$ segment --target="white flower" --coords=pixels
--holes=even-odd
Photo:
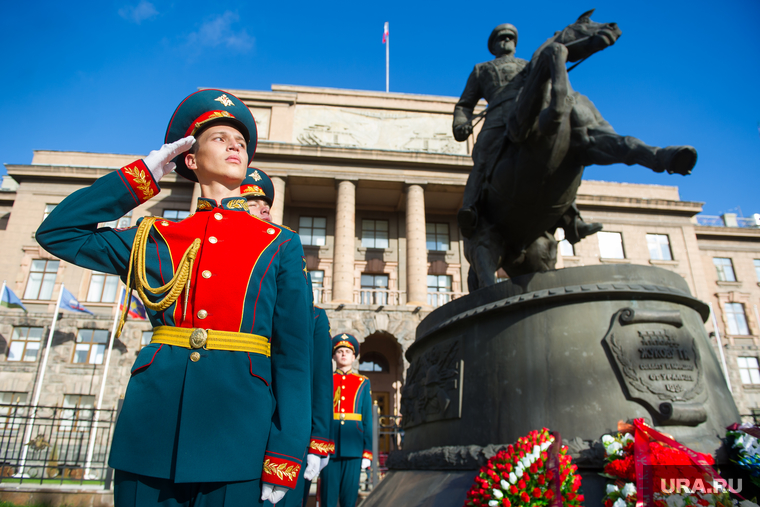
[[[628,433],[626,433],[621,439],[622,444],[625,445],[629,442],[633,442],[634,441],[634,437],[632,434]]]
[[[551,437],[540,446],[541,450],[544,451],[549,448],[552,444],[555,438]]]
[[[602,442],[605,447],[611,443],[616,441],[616,439],[610,435],[604,435],[602,438]]]
[[[509,483],[503,479],[501,480],[500,481],[500,485],[502,489],[507,490],[509,489]],[[511,474],[509,475],[513,475],[515,474]],[[515,481],[516,483],[516,479],[515,477]],[[514,482],[513,483],[514,485]]]
[[[534,445],[532,452],[533,454],[537,456],[540,455],[541,450],[539,446],[540,445]]]
[[[666,502],[669,507],[684,507],[685,502],[682,496],[677,494],[673,494],[666,497]]]
[[[620,498],[619,498],[613,503],[613,507],[626,507],[627,504],[626,503],[624,499]]]
[[[632,483],[627,483],[623,488],[621,492],[624,497],[626,497],[637,494],[636,493],[636,488],[634,484]]]
[[[493,489],[492,492],[493,496],[497,499],[502,499],[504,495],[503,496],[503,492],[499,489]]]
[[[509,481],[511,484],[515,484],[518,480],[518,478],[515,472],[510,472],[509,475]]]
[[[606,492],[607,494],[611,494],[615,492],[619,491],[619,489],[616,485],[612,484],[608,484],[606,487]]]
[[[521,467],[517,467],[515,471],[516,476],[519,478],[523,476],[523,468]]]
[[[499,501],[495,500],[491,500],[488,502],[488,506],[491,507],[498,507],[500,503]]]
[[[607,446],[605,446],[605,450],[609,456],[618,455],[622,455],[622,451],[623,447],[618,441],[612,443]]]

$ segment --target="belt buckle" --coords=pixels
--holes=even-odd
[[[206,330],[201,328],[195,328],[191,334],[189,339],[191,348],[196,349],[202,348],[206,345],[208,334]]]

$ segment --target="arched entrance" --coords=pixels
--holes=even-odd
[[[361,345],[359,361],[359,372],[369,378],[372,392],[373,403],[377,403],[380,409],[380,416],[400,416],[400,401],[403,369],[402,352],[401,346],[391,334],[379,331],[367,337]],[[393,447],[388,435],[380,434],[378,442],[379,450],[382,454],[389,452]]]

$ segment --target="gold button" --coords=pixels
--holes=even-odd
[[[217,220],[222,220],[223,216],[222,214],[217,212],[217,213],[214,214],[214,218]]]
[[[346,423],[343,421],[341,421],[341,425],[344,425]]]
[[[345,374],[343,377],[342,375],[342,379],[345,379],[346,378]]]
[[[345,409],[341,409],[341,412],[345,412]]]
[[[202,273],[203,278],[210,278],[212,275],[212,273],[208,270],[204,270]]]
[[[217,239],[216,237],[212,236],[208,238],[208,241],[213,244],[216,244],[218,240]]]
[[[167,221],[162,221],[161,224],[163,226],[168,226],[169,224],[169,222]]]
[[[345,386],[341,386],[342,390],[343,389],[347,388]]]
[[[192,352],[190,356],[191,361],[196,362],[200,359],[200,353],[198,352]]]
[[[275,233],[275,230],[272,228],[268,228],[266,232],[271,235]]]
[[[343,396],[342,395],[341,400],[345,400],[345,396]]]
[[[197,317],[200,319],[204,319],[208,316],[208,312],[205,310],[202,309],[197,312]]]

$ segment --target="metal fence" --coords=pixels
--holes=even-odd
[[[401,416],[396,416],[380,415],[378,405],[373,405],[373,456],[372,465],[370,470],[363,470],[360,479],[360,491],[364,492],[368,492],[378,485],[388,470],[386,463],[389,452],[402,449],[403,443],[403,431],[401,427]]]
[[[0,404],[0,483],[38,482],[42,484],[65,484],[104,483],[107,489],[110,485],[111,475],[106,465],[112,430],[117,416],[117,409],[104,409],[96,410],[92,408],[39,406],[35,408],[30,405]]]

